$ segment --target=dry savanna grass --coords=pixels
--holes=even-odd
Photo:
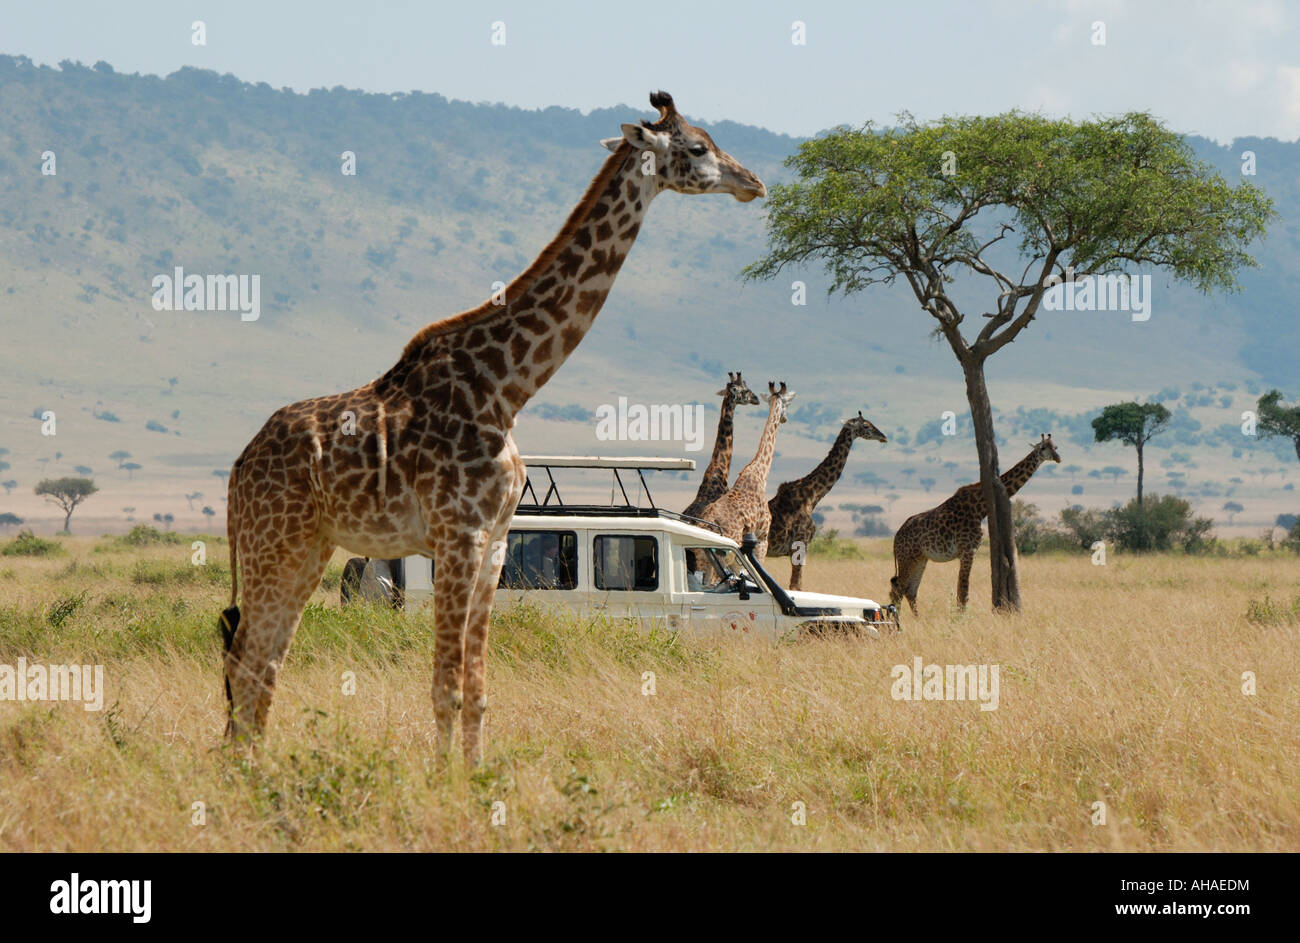
[[[207,566],[192,566],[190,541],[135,547],[107,538],[62,540],[63,552],[47,557],[0,556],[0,665],[17,660],[104,665],[106,696],[100,713],[67,703],[0,702],[0,850],[650,850],[1296,850],[1300,843],[1300,685],[1297,681],[1300,563],[1293,554],[1213,558],[1112,556],[1103,567],[1083,556],[1032,556],[1022,560],[1026,612],[1012,619],[988,613],[987,559],[976,566],[972,608],[954,611],[955,565],[931,566],[921,590],[922,618],[905,620],[905,634],[879,641],[823,640],[774,646],[745,639],[697,640],[523,609],[496,615],[489,665],[489,743],[484,767],[474,772],[435,764],[430,698],[432,642],[428,615],[337,608],[338,557],[307,613],[286,666],[263,752],[253,761],[220,745],[224,706],[215,620],[229,593],[225,546],[210,539]],[[891,668],[917,656],[927,664],[999,664],[999,709],[982,712],[977,703],[893,700]],[[809,589],[884,595],[891,569],[888,541],[870,541],[862,559],[812,558],[807,573]],[[1243,672],[1254,672],[1258,693],[1243,694]],[[1093,824],[1095,802],[1105,802],[1106,824]],[[654,673],[655,695],[643,695],[645,672]]]

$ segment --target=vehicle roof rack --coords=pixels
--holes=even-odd
[[[644,476],[645,470],[692,471],[696,464],[694,459],[666,457],[619,457],[540,455],[523,455],[522,459],[529,473],[516,513],[527,514],[617,513],[626,516],[669,516],[673,514],[656,506]],[[552,470],[558,468],[606,469],[612,472],[611,500],[609,505],[565,505]],[[649,507],[633,502],[629,496],[620,472],[635,470],[640,487],[637,496],[644,492]],[[531,479],[531,472],[536,469],[544,470],[548,479],[548,485],[543,496],[539,499]],[[625,502],[621,506],[614,502],[615,486]],[[699,523],[694,519],[688,519],[678,516],[689,523]]]
[[[656,518],[672,520],[722,533],[720,526],[713,522],[659,507],[579,504],[563,505],[559,504],[545,505],[520,504],[515,513],[524,516],[575,516],[635,518]]]
[[[524,455],[520,456],[527,466],[540,468],[545,467],[595,468],[629,470],[639,469],[652,470],[679,470],[692,471],[697,466],[694,459],[666,457],[617,457],[542,455]]]

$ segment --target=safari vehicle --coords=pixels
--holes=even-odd
[[[899,629],[898,610],[867,599],[787,590],[753,557],[757,538],[748,534],[740,547],[707,523],[655,506],[643,473],[648,470],[690,471],[696,463],[689,459],[524,456],[530,476],[503,549],[505,560],[496,596],[496,607],[508,607],[523,601],[566,609],[578,615],[635,619],[644,629],[656,626],[700,635],[734,634],[776,639],[846,632],[878,637],[881,628]],[[343,604],[358,596],[400,607],[416,608],[433,602],[435,561],[418,555],[398,560],[350,559],[342,583]],[[553,470],[563,468],[611,470],[611,504],[564,504]],[[623,474],[635,471],[637,504],[629,498]],[[545,494],[539,500],[532,476],[544,472],[547,480]]]

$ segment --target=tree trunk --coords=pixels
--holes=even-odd
[[[1138,463],[1137,494],[1137,503],[1140,508],[1143,503],[1143,484],[1144,468],[1143,445],[1139,442],[1136,447]]]
[[[69,508],[66,513],[65,520],[64,532],[70,533],[70,519],[74,508]]]
[[[988,518],[991,568],[992,604],[994,610],[1020,611],[1021,603],[1010,498],[1001,479],[991,409],[981,360],[972,359],[963,365],[980,467],[982,489]]]

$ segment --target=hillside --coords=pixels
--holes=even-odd
[[[52,529],[56,518],[30,491],[37,480],[89,466],[102,490],[73,517],[74,531],[117,529],[161,511],[195,524],[205,503],[224,516],[218,477],[271,411],[289,401],[360,385],[387,368],[419,326],[477,303],[525,266],[559,226],[603,158],[597,141],[648,112],[642,104],[584,113],[557,107],[538,112],[448,100],[436,94],[375,95],[338,88],[301,95],[189,68],[165,77],[117,74],[106,64],[37,68],[22,57],[0,57],[0,449],[0,481],[11,481],[0,506]],[[839,504],[880,503],[894,524],[977,474],[968,423],[952,438],[937,434],[942,412],[966,413],[963,387],[949,350],[929,336],[929,322],[898,287],[827,302],[820,272],[804,273],[810,303],[792,307],[789,284],[742,285],[737,273],[765,251],[762,205],[667,194],[657,203],[594,331],[518,422],[517,437],[524,451],[610,452],[590,418],[603,403],[706,403],[710,439],[724,371],[741,368],[753,386],[784,378],[799,394],[782,436],[772,482],[803,474],[820,459],[841,418],[861,409],[892,438],[888,446],[860,445],[825,509],[836,526],[851,526]],[[1049,512],[1069,503],[1108,504],[1131,494],[1135,466],[1130,450],[1089,443],[1088,416],[1107,401],[1157,395],[1176,411],[1177,430],[1154,443],[1147,477],[1153,490],[1177,489],[1215,517],[1228,495],[1245,506],[1234,523],[1253,534],[1282,512],[1300,510],[1292,485],[1298,469],[1291,447],[1241,437],[1240,414],[1270,385],[1300,394],[1300,332],[1290,304],[1300,266],[1300,143],[1243,139],[1226,148],[1193,138],[1194,150],[1234,180],[1244,149],[1257,153],[1258,183],[1275,199],[1280,216],[1238,295],[1203,297],[1157,278],[1153,316],[1143,324],[1119,315],[1050,314],[990,366],[990,386],[1009,465],[1039,432],[1054,431],[1067,465],[1032,482],[1024,496]],[[180,266],[188,272],[260,274],[261,316],[244,323],[237,313],[155,311],[150,303],[152,278]],[[761,129],[724,122],[708,126],[718,143],[770,184],[784,178],[781,162],[799,142]],[[763,411],[751,408],[738,421],[738,463],[753,449]],[[618,452],[682,454],[677,443],[619,443]],[[686,503],[694,481],[670,480],[657,496]],[[57,436],[44,438],[36,416],[48,409],[57,415]],[[140,467],[129,474],[107,457],[119,449]],[[356,154],[356,176],[339,173],[343,151]],[[40,172],[46,151],[55,154],[57,174]]]

